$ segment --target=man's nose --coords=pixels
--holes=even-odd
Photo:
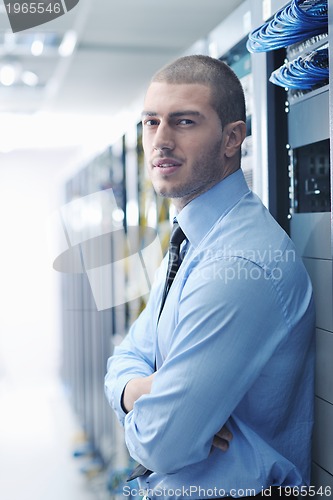
[[[156,150],[170,149],[170,150],[174,149],[175,145],[174,137],[172,129],[168,124],[164,124],[160,123],[155,134],[153,142],[153,148]]]

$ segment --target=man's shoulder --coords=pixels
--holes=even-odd
[[[293,244],[289,237],[268,211],[259,198],[250,191],[246,196],[235,205],[227,214],[223,214],[216,222],[202,242],[202,246],[207,256],[214,258],[232,259],[239,258],[245,259],[250,261],[257,265],[264,266],[269,266],[271,262],[276,262],[282,259],[286,251],[290,254],[295,251]]]

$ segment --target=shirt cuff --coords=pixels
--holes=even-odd
[[[132,374],[127,374],[122,376],[117,379],[116,384],[112,383],[112,385],[110,388],[108,380],[106,380],[105,385],[105,389],[107,397],[111,406],[114,410],[120,423],[124,426],[124,421],[127,413],[124,408],[122,404],[122,398],[124,390],[126,386],[129,381],[138,375]]]

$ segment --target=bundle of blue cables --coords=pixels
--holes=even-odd
[[[310,90],[317,85],[322,84],[329,78],[329,62],[328,45],[311,53],[305,57],[299,57],[293,61],[286,63],[272,73],[269,80],[276,85],[290,89]]]
[[[328,29],[328,7],[327,0],[292,0],[287,6],[279,10],[271,20],[250,33],[247,43],[247,49],[251,52],[265,52],[288,46],[300,41],[304,40],[323,33],[327,33]]]

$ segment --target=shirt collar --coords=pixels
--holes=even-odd
[[[231,209],[245,194],[249,192],[249,189],[241,169],[238,170],[221,181],[210,189],[194,199],[178,213],[177,219],[180,226],[191,244],[196,247],[211,228],[218,220],[226,215]]]

